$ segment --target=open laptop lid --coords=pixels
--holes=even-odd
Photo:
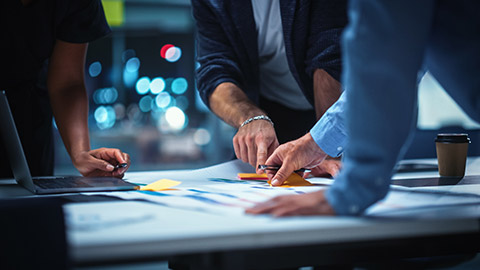
[[[17,131],[6,96],[5,91],[0,90],[0,135],[5,146],[14,177],[18,183],[33,193],[35,193],[35,188],[33,182],[19,137]]]

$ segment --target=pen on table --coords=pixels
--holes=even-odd
[[[258,169],[265,170],[279,170],[280,168],[280,166],[272,165],[258,165]],[[311,170],[310,169],[302,168],[300,169],[293,171],[297,173],[300,172],[311,172]]]

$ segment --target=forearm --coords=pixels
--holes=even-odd
[[[324,69],[317,69],[314,73],[313,77],[314,91],[314,98],[316,115],[318,119],[336,102],[342,93],[341,88],[341,84],[327,73]]]
[[[49,93],[52,109],[57,125],[65,146],[73,161],[76,154],[90,150],[89,134],[88,129],[88,100],[85,89],[83,84],[78,84],[76,85],[70,85],[57,89],[50,89]]]
[[[228,124],[238,129],[244,121],[254,116],[266,114],[252,102],[249,99],[239,87],[232,83],[220,83],[210,97],[210,106],[213,112]]]

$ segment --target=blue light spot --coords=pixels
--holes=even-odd
[[[157,77],[152,80],[150,84],[150,89],[153,95],[154,94],[158,94],[164,90],[165,88],[165,80],[161,77]]]
[[[125,68],[127,72],[137,72],[139,70],[140,64],[140,60],[136,57],[134,57],[130,59],[126,62]]]
[[[136,81],[137,81],[138,75],[138,71],[133,72],[129,72],[125,69],[124,68],[123,75],[123,81],[125,85],[125,86],[129,87],[133,87]]]
[[[106,129],[111,128],[115,124],[116,116],[114,108],[111,106],[100,106],[95,110],[94,115],[94,117],[97,123],[97,126],[101,129]]]
[[[94,117],[97,122],[102,123],[100,122],[105,122],[107,119],[107,111],[105,107],[104,106],[100,106],[95,110],[94,115]]]
[[[100,74],[102,70],[102,66],[100,62],[98,61],[94,62],[89,66],[89,74],[92,78],[96,77]]]
[[[167,108],[170,104],[172,100],[172,99],[169,93],[165,92],[161,92],[155,99],[155,102],[158,107],[161,108]]]
[[[142,95],[146,94],[149,90],[150,84],[150,79],[147,77],[143,77],[139,79],[136,84],[136,90],[138,94]]]
[[[139,102],[139,107],[142,112],[149,112],[151,110],[152,104],[152,97],[148,96],[145,96],[141,98]]]
[[[94,102],[97,104],[109,104],[113,103],[117,100],[118,96],[118,91],[113,87],[109,88],[106,88],[98,89],[94,92],[93,97]]]
[[[186,79],[182,77],[174,79],[171,86],[172,92],[179,95],[185,93],[188,88],[188,83]]]
[[[103,89],[103,98],[106,104],[111,104],[115,102],[117,100],[118,96],[118,91],[113,87],[109,88],[107,88]]]

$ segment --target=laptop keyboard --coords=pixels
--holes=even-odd
[[[35,185],[41,188],[46,189],[60,189],[64,188],[81,187],[88,187],[92,186],[84,182],[82,182],[79,178],[81,177],[58,177],[54,178],[51,178],[33,179]]]

